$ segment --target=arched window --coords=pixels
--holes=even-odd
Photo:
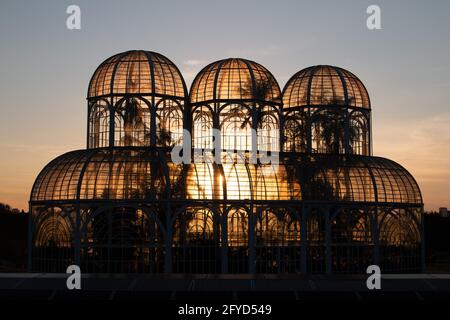
[[[193,147],[201,149],[212,149],[213,145],[213,117],[211,112],[209,108],[205,106],[200,106],[194,110],[192,117],[193,123]]]
[[[284,151],[289,152],[306,152],[307,146],[306,120],[305,112],[297,111],[293,111],[286,114],[284,120]]]
[[[156,146],[161,147],[172,147],[176,145],[182,145],[183,131],[183,115],[182,110],[180,104],[173,100],[166,99],[159,103],[157,107],[156,116]]]
[[[252,118],[250,110],[246,107],[240,104],[230,104],[223,108],[220,113],[220,124],[222,149],[227,150],[252,150]]]
[[[57,207],[50,207],[39,211],[38,219],[33,222],[36,224],[36,230],[33,239],[33,264],[35,269],[44,269],[50,272],[65,272],[67,266],[74,263],[73,246],[73,230],[68,214]]]
[[[314,113],[311,128],[311,135],[313,152],[334,154],[345,153],[345,136],[346,126],[345,113],[338,110],[325,109]]]
[[[360,112],[352,112],[350,119],[350,146],[353,154],[370,155],[369,144],[370,142],[368,122],[366,116]]]
[[[164,259],[164,252],[163,247],[164,241],[162,229],[159,224],[150,214],[141,209],[137,209],[132,207],[116,207],[95,212],[92,216],[87,218],[82,233],[82,243],[81,243],[84,266],[82,266],[83,270],[90,272],[146,273],[151,272],[161,272],[163,267]]]
[[[190,207],[178,214],[174,225],[172,247],[173,272],[186,273],[216,273],[220,272],[221,264],[221,256],[219,248],[222,240],[220,230],[220,216],[208,208],[200,207]]]
[[[259,112],[258,117],[258,150],[263,151],[267,151],[276,152],[280,151],[280,130],[279,117],[277,111],[273,108],[268,106],[264,106]]]
[[[243,209],[231,209],[228,213],[228,247],[248,247],[248,234],[249,230],[248,221],[248,217],[247,212]]]
[[[115,146],[144,146],[150,144],[150,109],[148,104],[143,100],[136,98],[126,98],[117,105],[115,109]]]
[[[203,241],[212,239],[213,235],[214,225],[213,213],[209,210],[205,209],[196,210],[191,213],[190,218],[187,222],[187,237],[188,241],[194,241],[203,240]]]
[[[92,106],[90,110],[89,121],[89,142],[88,148],[94,148],[107,147],[109,144],[109,130],[110,116],[109,105],[103,100],[97,100]]]

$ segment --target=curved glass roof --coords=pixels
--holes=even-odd
[[[178,165],[170,162],[170,154],[165,151],[149,148],[127,148],[79,150],[67,153],[50,162],[38,176],[32,190],[31,201],[96,200],[159,199],[226,200],[298,200],[324,202],[341,202],[392,203],[422,205],[422,200],[420,190],[416,182],[409,172],[398,164],[385,158],[350,155],[314,155],[307,161],[305,157],[296,159],[284,158],[279,165],[253,165],[234,156],[225,155],[221,165],[214,165],[208,161],[187,165]]]
[[[325,65],[319,65],[306,68],[298,72],[290,78],[283,90],[283,105],[284,109],[296,107],[309,106],[315,106],[340,105],[370,109],[371,107],[369,96],[364,84],[351,72],[338,67]]]
[[[287,172],[282,166],[276,170],[269,165],[257,167],[240,162],[233,158],[228,158],[225,163],[217,167],[210,162],[197,163],[185,166],[175,164],[170,161],[170,153],[160,150],[145,148],[104,148],[102,149],[80,150],[67,153],[50,162],[41,172],[38,176],[32,190],[31,201],[66,200],[86,200],[161,199],[165,198],[180,199],[227,199],[242,200],[252,198],[262,200],[277,200],[300,199],[300,192],[298,183],[288,181]]]
[[[211,63],[198,73],[192,84],[190,92],[190,99],[193,104],[197,103],[217,101],[243,100],[278,103],[281,103],[281,91],[277,82],[273,75],[263,66],[255,62],[249,60],[238,58],[229,58]]]
[[[112,95],[136,94],[143,95],[148,95],[169,96],[173,97],[184,98],[187,92],[184,80],[179,70],[169,59],[162,55],[154,52],[138,50],[134,50],[117,54],[109,58],[100,64],[94,73],[89,83],[88,98],[98,97]]]
[[[404,167],[393,161],[385,158],[369,156],[351,155],[333,155],[315,154],[311,159],[301,170],[304,181],[303,186],[303,196],[304,200],[339,202],[357,202],[394,203],[422,204],[421,192],[417,183],[413,177]]]

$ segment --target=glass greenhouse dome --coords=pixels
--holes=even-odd
[[[304,69],[295,74],[288,82],[283,90],[284,126],[284,150],[288,152],[331,153],[348,153],[366,155],[371,155],[371,107],[368,93],[362,82],[349,71],[333,66],[320,65]]]

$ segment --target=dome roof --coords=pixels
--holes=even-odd
[[[363,83],[352,73],[339,67],[323,65],[319,65],[306,68],[298,72],[290,78],[283,90],[283,105],[284,109],[295,107],[309,106],[342,105],[370,109],[371,107],[368,93]]]
[[[303,199],[312,201],[353,202],[361,202],[383,204],[404,204],[422,206],[422,197],[418,184],[413,177],[404,167],[393,161],[385,158],[379,157],[356,155],[336,155],[314,154],[309,162],[300,168],[303,192]]]
[[[230,58],[211,63],[201,70],[194,80],[190,92],[190,97],[191,103],[199,103],[211,101],[222,101],[239,100],[258,101],[274,103],[281,103],[281,92],[278,83],[271,73],[263,66],[255,62],[249,60],[238,58]]]
[[[144,95],[169,96],[181,98],[185,97],[187,92],[184,80],[178,68],[169,59],[162,55],[154,52],[138,50],[133,50],[114,55],[101,63],[94,73],[90,81],[88,92],[88,98],[111,95],[137,94]]]
[[[214,182],[213,163],[193,163],[189,165],[171,163],[171,155],[160,149],[154,149],[146,147],[122,147],[120,148],[102,148],[72,151],[58,157],[49,163],[39,174],[34,184],[30,201],[120,200],[177,199],[192,199],[197,200],[213,199]],[[253,198],[259,200],[279,200],[300,199],[299,185],[294,186],[287,183],[278,186],[275,181],[288,181],[287,173],[284,167],[275,171],[269,164],[257,170],[244,163],[235,163],[229,161],[225,164],[219,165],[223,181],[219,196],[224,199],[241,200]]]
[[[372,204],[404,204],[422,206],[422,199],[419,187],[409,172],[398,164],[386,158],[351,155],[314,155],[308,160],[302,159],[281,158],[282,162],[277,166],[259,164],[258,166],[229,159],[218,166],[221,176],[222,187],[218,188],[214,187],[214,173],[213,164],[208,162],[185,165],[177,165],[170,161],[170,155],[157,148],[125,148],[80,150],[67,153],[50,162],[38,175],[31,194],[31,202],[48,201],[109,200],[180,199],[204,200],[208,199],[253,200],[290,200],[318,202],[350,202]],[[216,197],[213,190],[219,190]]]

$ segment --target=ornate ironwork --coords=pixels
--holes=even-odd
[[[386,272],[415,272],[423,269],[423,202],[417,182],[406,169],[391,160],[370,155],[370,104],[367,92],[356,76],[340,68],[324,66],[311,67],[297,73],[287,84],[282,95],[275,79],[263,66],[245,59],[226,59],[207,65],[195,78],[187,101],[186,87],[180,72],[167,58],[153,52],[129,51],[109,58],[94,72],[88,91],[88,148],[66,153],[50,162],[37,177],[30,198],[30,271],[63,272],[69,264],[78,264],[86,272],[163,273],[363,273],[369,264],[378,264]],[[192,146],[206,153],[202,161],[180,164],[171,161],[171,146],[182,144],[182,128],[192,133]],[[279,163],[250,162],[251,154],[254,149],[260,151],[281,152]],[[213,151],[212,129],[221,129],[222,138],[219,151]],[[364,133],[352,134],[349,129],[357,126]],[[220,164],[211,160],[221,158]]]

